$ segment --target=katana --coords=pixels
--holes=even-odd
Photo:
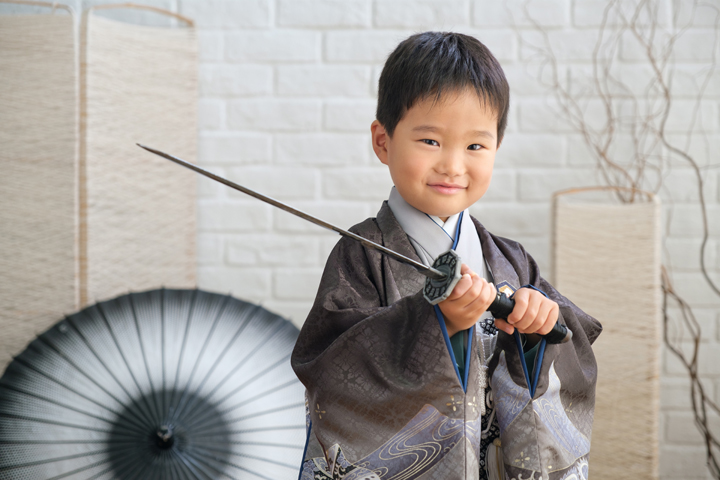
[[[448,297],[461,277],[460,270],[462,264],[458,255],[454,250],[450,250],[440,255],[434,262],[432,268],[410,258],[351,232],[336,226],[286,204],[219,176],[200,167],[167,153],[137,143],[139,147],[248,195],[319,226],[361,243],[365,247],[378,251],[398,261],[414,268],[420,273],[427,277],[423,291],[424,298],[432,305],[436,305]],[[514,301],[498,291],[496,298],[488,309],[494,317],[506,319],[514,307]],[[552,331],[544,337],[551,343],[563,343],[572,338],[572,332],[563,325],[556,323]]]
[[[317,225],[330,230],[357,241],[369,248],[377,250],[389,256],[402,263],[408,264],[427,277],[436,280],[442,280],[446,278],[446,274],[434,268],[425,265],[401,254],[369,240],[363,237],[343,229],[281,202],[233,182],[177,157],[143,145],[136,144],[144,149],[219,182],[255,198]]]

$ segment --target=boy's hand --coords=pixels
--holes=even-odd
[[[512,312],[508,317],[507,321],[499,319],[495,319],[495,326],[509,334],[513,333],[514,328],[525,334],[531,334],[535,333],[544,335],[550,332],[558,319],[559,313],[559,307],[557,303],[549,299],[539,292],[529,288],[520,288],[514,295],[515,306]]]
[[[455,333],[471,328],[488,308],[496,296],[496,290],[494,285],[488,282],[470,269],[467,265],[463,264],[461,268],[462,277],[456,285],[448,298],[438,304],[444,316],[448,334],[451,338]]]
[[[461,268],[462,277],[458,282],[449,297],[438,304],[443,314],[449,336],[472,327],[487,309],[495,298],[497,293],[494,285],[488,282],[470,269],[467,265],[463,264]],[[514,294],[515,306],[507,320],[495,319],[495,326],[509,334],[513,334],[515,327],[523,334],[539,334],[544,335],[550,332],[557,321],[559,314],[559,307],[557,303],[549,299],[539,292],[528,288],[521,288]]]

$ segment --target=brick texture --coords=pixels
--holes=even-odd
[[[256,62],[260,63],[281,62],[310,62],[318,60],[320,35],[318,32],[307,31],[283,30],[278,31],[270,30],[255,31],[233,30],[227,33],[225,37],[225,45],[226,59],[231,62]]]
[[[285,27],[330,27],[334,28],[351,27],[368,27],[371,22],[371,0],[278,0],[277,5],[277,20],[279,25]]]
[[[470,0],[394,0],[376,2],[374,14],[374,25],[378,27],[413,28],[427,28],[432,27],[436,28],[443,26],[456,28],[469,23]]]
[[[270,23],[270,11],[272,0],[205,0],[203,1],[185,1],[180,4],[180,13],[194,19],[198,28],[203,29],[223,29],[256,28],[268,27]]]
[[[321,122],[321,103],[313,100],[297,99],[288,99],[262,98],[264,99],[241,100],[228,101],[228,127],[239,130],[264,130],[287,131],[298,131],[319,130]]]
[[[277,93],[284,96],[361,97],[366,97],[370,89],[371,68],[366,66],[334,66],[315,65],[309,66],[304,65],[300,66],[285,66],[277,68]]]
[[[562,27],[568,25],[570,9],[570,2],[565,0],[541,0],[530,2],[525,2],[521,0],[514,0],[499,2],[489,2],[481,0],[474,0],[472,17],[475,25],[481,26],[506,28],[511,25],[526,27],[532,25],[530,18],[537,22],[545,27]],[[524,7],[527,7],[529,16],[525,15]]]
[[[209,65],[201,65],[199,74],[200,96],[205,97],[225,98],[229,97],[263,95],[272,93],[273,79],[272,67],[254,65],[250,66],[215,64]]]

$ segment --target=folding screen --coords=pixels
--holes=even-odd
[[[80,210],[81,300],[82,305],[133,290],[142,290],[160,286],[195,287],[195,180],[194,174],[136,147],[137,142],[165,150],[190,161],[195,161],[196,146],[197,60],[194,28],[164,28],[141,26],[109,20],[96,14],[96,9],[91,9],[84,17],[83,48],[82,129]]]
[[[43,15],[0,15],[0,161],[0,273],[0,370],[36,336],[56,321],[87,304],[124,293],[160,287],[195,287],[195,176],[135,146],[136,141],[158,147],[194,162],[196,143],[197,61],[195,32],[189,20],[152,7],[108,5],[89,10],[83,17],[80,50],[75,43],[75,23],[69,7],[48,3],[19,1],[10,3],[52,7]],[[95,14],[99,8],[141,8],[178,18],[184,25],[174,28],[146,27],[108,20]]]
[[[56,14],[0,16],[0,161],[2,168],[0,177],[0,310],[0,373],[12,356],[19,353],[30,340],[64,315],[71,313],[78,307],[76,226],[77,222],[77,83],[73,17],[61,6]]]

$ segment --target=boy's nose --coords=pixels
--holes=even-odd
[[[438,173],[450,176],[458,176],[463,174],[465,169],[465,164],[463,156],[464,152],[460,152],[453,150],[444,153],[440,161],[436,167]]]

